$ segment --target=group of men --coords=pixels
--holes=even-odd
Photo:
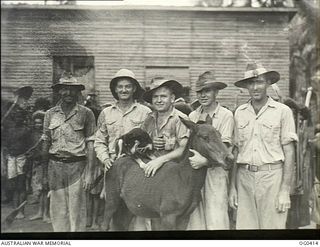
[[[91,110],[77,103],[79,94],[85,87],[74,78],[63,78],[52,87],[61,97],[61,103],[47,111],[44,118],[43,143],[43,158],[48,160],[48,174],[50,193],[50,214],[54,231],[85,231],[86,223],[86,192],[92,189],[95,179],[95,156],[99,159],[106,173],[112,167],[117,157],[116,150],[117,141],[120,136],[137,127],[145,130],[152,139],[155,158],[148,163],[143,171],[147,177],[156,176],[158,171],[166,162],[181,158],[184,152],[190,132],[178,117],[187,118],[195,122],[203,121],[209,123],[220,132],[222,141],[235,156],[234,166],[231,172],[215,166],[194,150],[190,150],[194,155],[189,158],[191,166],[196,170],[208,166],[206,179],[202,192],[202,200],[190,216],[187,230],[203,230],[230,229],[229,207],[237,210],[236,229],[285,229],[287,212],[290,207],[290,199],[289,194],[294,162],[294,144],[297,140],[293,116],[290,108],[274,100],[267,95],[267,87],[281,79],[277,71],[268,71],[260,65],[253,63],[248,66],[244,79],[236,82],[235,86],[248,89],[251,98],[247,103],[238,107],[234,114],[229,110],[218,103],[216,99],[219,91],[227,87],[225,83],[217,81],[213,71],[208,71],[200,75],[195,88],[200,106],[188,116],[174,108],[175,100],[180,97],[183,90],[182,85],[175,80],[158,77],[152,79],[149,90],[145,92],[132,71],[125,69],[119,70],[110,82],[110,89],[116,101],[100,113],[97,123]],[[136,217],[131,230],[152,230],[149,220]],[[137,101],[141,99],[152,105],[152,110]]]

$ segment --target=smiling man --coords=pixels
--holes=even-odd
[[[134,128],[141,127],[148,114],[151,110],[147,107],[136,102],[142,95],[143,91],[133,72],[126,69],[121,69],[115,74],[110,83],[110,89],[114,98],[117,100],[114,104],[104,109],[100,114],[98,120],[98,129],[96,133],[94,146],[98,158],[102,163],[107,171],[110,168],[116,158],[116,142],[120,136],[127,133]]]
[[[155,175],[158,169],[167,162],[181,157],[187,142],[189,136],[189,132],[186,126],[181,121],[179,117],[188,118],[186,115],[174,108],[174,104],[175,100],[182,91],[182,87],[180,83],[174,80],[170,80],[160,77],[152,79],[150,90],[145,93],[143,97],[145,101],[152,104],[154,111],[149,114],[142,128],[147,131],[153,141],[153,146],[156,151],[154,155],[159,156],[155,159],[150,161],[145,169],[145,174],[147,177]]]
[[[293,115],[289,107],[281,103],[275,101],[267,95],[267,88],[272,84],[277,82],[280,78],[279,72],[273,71],[268,71],[261,65],[254,63],[248,65],[244,80],[235,82],[235,86],[248,89],[251,98],[249,102],[243,105],[239,106],[235,113],[235,141],[237,157],[237,162],[234,168],[232,175],[229,197],[229,202],[231,207],[237,210],[237,214],[236,229],[284,229],[290,204],[289,192],[294,168],[294,143],[297,139]]]
[[[189,158],[191,164],[194,169],[198,169],[204,166],[209,166],[204,186],[202,190],[202,201],[191,215],[188,227],[189,230],[229,230],[228,201],[228,178],[229,172],[218,166],[212,166],[215,164],[208,164],[208,161],[197,152],[193,151],[195,155]],[[195,111],[191,112],[189,116],[191,121],[196,122],[201,121],[211,123],[213,127],[219,131],[223,143],[229,148],[231,153],[234,123],[232,112],[219,104],[216,100],[219,91],[227,87],[227,84],[217,81],[213,71],[207,71],[200,75],[196,85],[197,98],[201,104]]]

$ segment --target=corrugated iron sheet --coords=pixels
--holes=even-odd
[[[109,88],[109,81],[118,69],[125,68],[132,69],[143,86],[149,83],[145,81],[146,73],[146,67],[189,67],[189,73],[185,76],[191,88],[191,100],[195,99],[194,86],[199,74],[207,70],[215,69],[217,79],[227,82],[229,87],[219,93],[220,102],[232,109],[235,107],[237,96],[239,104],[245,102],[248,98],[247,93],[240,93],[239,89],[233,86],[233,82],[242,78],[248,59],[258,60],[268,68],[278,70],[282,76],[278,86],[287,97],[289,93],[289,52],[288,29],[289,14],[275,11],[268,13],[259,11],[255,12],[225,11],[173,11],[152,9],[147,11],[138,9],[129,10],[96,10],[72,9],[68,11],[61,9],[10,9],[2,9],[1,22],[1,75],[2,85],[9,87],[15,87],[23,85],[33,85],[35,89],[33,98],[40,96],[49,96],[51,92],[53,61],[53,56],[94,56],[95,66],[95,87],[99,94],[100,103],[113,102]],[[1,97],[10,97],[8,91]]]

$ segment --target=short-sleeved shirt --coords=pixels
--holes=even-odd
[[[211,117],[212,121],[212,125],[221,135],[222,142],[232,144],[233,138],[234,122],[233,115],[231,111],[222,106],[218,103],[214,112],[208,114],[203,111],[203,107],[202,106],[198,107],[195,111],[191,112],[189,116],[190,120],[196,123],[199,121],[206,121],[206,117],[209,115]]]
[[[180,146],[182,140],[189,137],[189,130],[182,122],[179,117],[186,119],[189,119],[186,115],[174,108],[173,108],[171,112],[160,127],[157,124],[157,112],[150,112],[142,127],[150,136],[152,139],[156,137],[163,137],[166,142],[165,146],[165,150],[157,151],[156,155],[162,155],[172,151]]]
[[[81,105],[76,104],[66,118],[64,111],[63,113],[60,105],[54,107],[50,109],[46,112],[44,120],[44,124],[43,139],[50,142],[49,154],[54,155],[60,157],[86,156],[86,142],[90,141],[94,141],[94,134],[96,129],[95,118],[93,112],[88,108]]]
[[[274,163],[283,162],[285,158],[282,146],[298,140],[297,134],[296,133],[294,120],[292,112],[290,108],[283,104],[275,101],[269,97],[267,102],[261,109],[257,115],[252,106],[251,101],[243,105],[239,106],[235,113],[235,143],[238,147],[239,151],[237,159],[237,163],[247,163],[253,165],[260,165],[270,163]]]
[[[31,139],[32,135],[31,128],[30,128],[25,124],[19,125],[21,126],[16,126],[14,122],[12,122],[11,125],[7,125],[5,130],[3,131],[2,136],[2,144],[6,147],[9,154],[13,156],[16,156],[24,154],[32,145],[32,141]]]
[[[98,127],[97,131],[95,135],[95,141],[94,145],[97,156],[102,162],[116,152],[116,142],[119,137],[127,133],[133,129],[141,127],[148,114],[152,111],[147,107],[143,105],[138,103],[134,103],[125,113],[119,108],[117,103],[116,103],[104,109],[100,114],[98,120]]]

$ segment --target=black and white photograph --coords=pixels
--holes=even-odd
[[[116,0],[94,1],[69,0],[1,1],[1,239],[48,239],[237,239],[319,239],[320,233],[320,35],[320,0]]]

